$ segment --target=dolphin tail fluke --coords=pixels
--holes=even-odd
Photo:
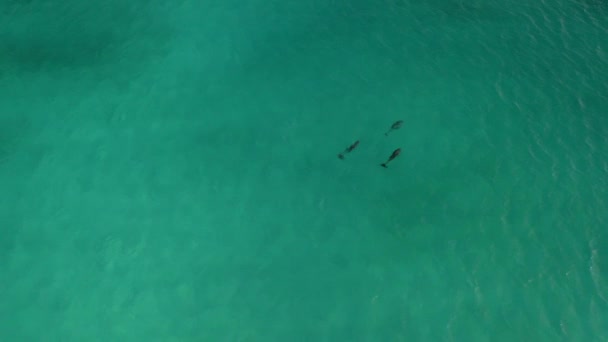
[[[381,166],[385,168],[387,168],[387,163],[382,163]]]

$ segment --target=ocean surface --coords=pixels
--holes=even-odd
[[[282,341],[466,341],[608,341],[608,2],[601,0],[532,0],[236,1],[81,1],[7,0],[0,2],[0,342],[52,341]],[[341,161],[336,155],[358,139],[361,144]],[[402,153],[385,168],[380,166],[397,147]],[[403,120],[403,127],[385,134],[396,120]]]

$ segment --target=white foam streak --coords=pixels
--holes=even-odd
[[[598,262],[598,251],[596,247],[595,239],[592,239],[589,243],[590,252],[589,269],[590,273],[598,295],[607,305],[608,301],[606,297],[606,293],[608,290],[604,284]]]

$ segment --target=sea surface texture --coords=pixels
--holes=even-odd
[[[601,0],[357,0],[91,1],[5,0],[0,3],[0,341],[7,342],[142,342],[259,341],[264,342],[517,341],[608,341],[608,2]],[[337,155],[358,139],[360,145],[340,160]],[[399,147],[402,153],[384,168],[380,166]],[[402,127],[385,134],[397,120],[403,120]]]

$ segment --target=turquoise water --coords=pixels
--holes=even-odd
[[[0,5],[0,341],[608,341],[608,3],[599,0],[515,1],[416,0],[372,2],[322,1],[127,2],[114,0],[95,2],[6,1]],[[336,155],[358,138],[361,145],[341,161]],[[379,166],[398,146],[403,152],[385,170]],[[386,138],[384,133],[396,119],[405,123]]]

